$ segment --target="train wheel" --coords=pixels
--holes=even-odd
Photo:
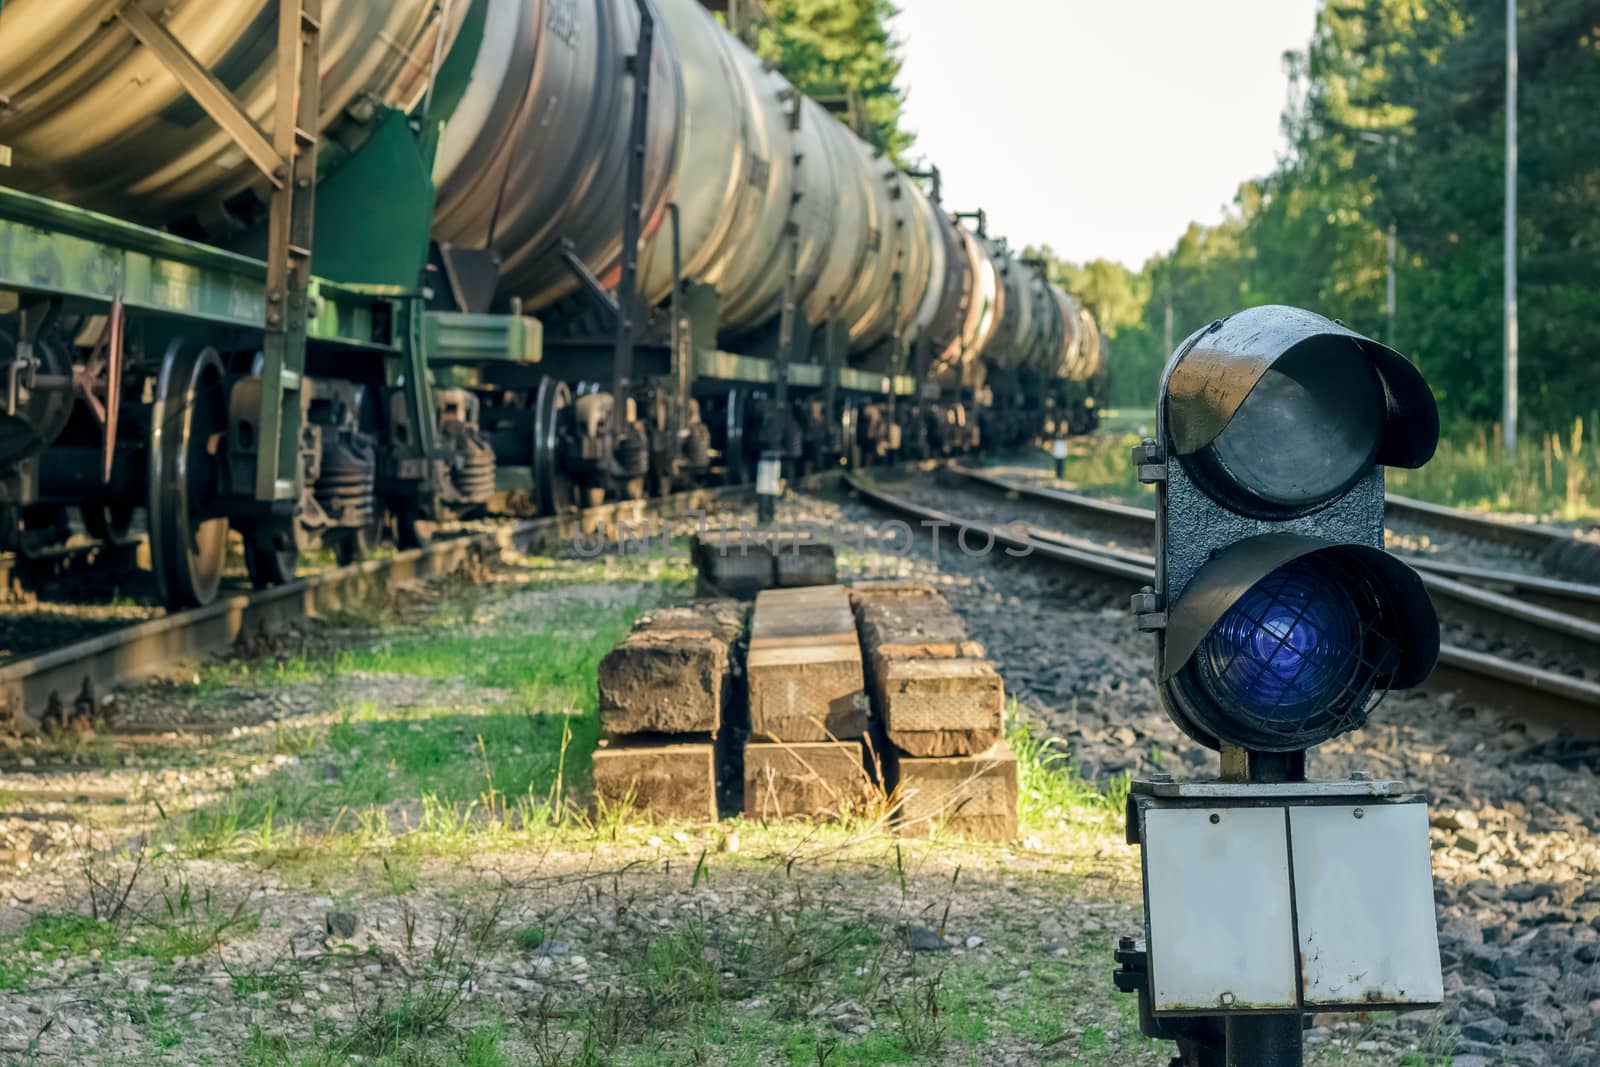
[[[132,528],[135,509],[132,505],[102,504],[80,506],[80,513],[85,529],[89,535],[109,546],[119,547],[128,545],[137,539]]]
[[[216,596],[227,554],[229,526],[227,517],[215,514],[217,482],[216,450],[228,427],[224,368],[214,348],[195,348],[175,339],[166,350],[157,382],[149,440],[149,544],[158,593],[163,603],[174,610],[206,605]]]
[[[437,535],[439,524],[437,520],[426,517],[416,501],[408,501],[394,513],[396,546],[402,550],[424,548],[431,544]]]
[[[381,515],[364,527],[348,531],[332,544],[336,564],[343,566],[363,561],[373,556],[382,543],[384,532],[384,520]]]
[[[842,405],[840,417],[841,437],[844,465],[851,470],[859,469],[864,465],[860,441],[860,411],[853,401],[848,400]]]
[[[727,397],[726,432],[723,460],[728,484],[737,485],[748,483],[753,476],[747,445],[746,427],[748,422],[749,400],[745,394],[737,390],[730,390]]]
[[[245,564],[253,587],[260,589],[287,584],[295,579],[299,555],[298,549],[294,545],[292,532],[286,539],[291,547],[284,549],[261,546],[257,539],[257,532],[248,528],[243,531]]]
[[[561,463],[561,424],[573,400],[567,384],[545,376],[540,382],[535,400],[532,465],[535,498],[541,515],[551,515],[570,508],[574,500],[573,487]]]

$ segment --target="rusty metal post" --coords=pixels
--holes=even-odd
[[[627,59],[627,69],[634,81],[623,228],[621,275],[616,294],[617,317],[615,335],[612,391],[615,399],[611,411],[612,430],[620,433],[631,388],[634,331],[639,302],[637,289],[638,247],[641,237],[641,219],[650,87],[650,70],[653,46],[654,20],[647,0],[636,0],[640,21],[635,52]]]
[[[259,425],[263,432],[256,473],[254,498],[265,502],[295,499],[299,459],[300,407],[298,399],[305,362],[317,157],[317,136],[320,107],[320,71],[321,0],[279,0],[276,102],[273,141],[281,183],[271,194],[267,256],[267,305]]]
[[[892,277],[892,306],[895,316],[895,329],[891,339],[890,369],[887,393],[887,413],[888,425],[892,428],[897,426],[897,384],[895,380],[903,373],[907,355],[903,334],[899,326],[899,317],[902,298],[903,276],[897,268]]]

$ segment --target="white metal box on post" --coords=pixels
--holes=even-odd
[[[1310,782],[1271,789],[1206,782],[1175,784],[1133,798],[1142,838],[1152,1010],[1158,1015],[1222,1015],[1251,1012],[1370,1010],[1427,1007],[1442,1001],[1442,979],[1434,909],[1426,804],[1397,782]]]

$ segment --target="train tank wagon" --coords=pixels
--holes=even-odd
[[[216,596],[232,528],[243,534],[246,564],[258,585],[289,579],[299,552],[321,545],[348,559],[375,543],[388,502],[409,541],[452,495],[422,352],[408,335],[421,328],[420,303],[408,299],[426,250],[432,191],[405,218],[360,213],[364,158],[392,171],[421,148],[414,120],[423,119],[440,56],[457,36],[466,9],[422,0],[134,1],[13,0],[0,13],[0,208],[0,359],[9,374],[0,446],[0,537],[13,538],[18,527],[65,528],[67,507],[78,508],[89,531],[110,539],[125,537],[142,508],[159,595],[170,606],[196,606]],[[324,189],[333,225],[317,228],[313,208],[319,180],[344,172],[352,178]],[[487,444],[454,432],[457,444],[492,464]]]
[[[496,446],[501,489],[536,491],[541,508],[664,487],[697,478],[747,479],[760,455],[778,455],[805,467],[972,447],[977,409],[989,401],[984,351],[1000,366],[1034,367],[1065,332],[1047,286],[1019,264],[1009,328],[996,246],[964,227],[940,205],[937,172],[904,174],[828,111],[765,66],[696,0],[585,0],[569,10],[577,42],[638,27],[634,7],[651,19],[651,71],[638,122],[611,122],[606,136],[555,137],[506,99],[559,100],[573,118],[607,113],[595,96],[638,98],[624,47],[613,47],[610,71],[582,65],[602,82],[583,97],[573,48],[515,0],[493,0],[490,21],[530,29],[485,35],[516,43],[472,59],[461,106],[448,120],[436,175],[441,192],[438,237],[450,246],[441,273],[469,273],[453,262],[475,255],[499,274],[472,293],[454,283],[436,286],[451,311],[473,314],[513,311],[538,316],[544,329],[538,358],[472,366],[462,377],[480,398],[484,429]],[[637,212],[567,203],[539,215],[540,227],[501,224],[489,230],[503,177],[535,158],[517,202],[554,201],[573,173],[619,173],[607,138],[626,125],[639,160]],[[1009,440],[1023,439],[1038,424],[1039,392],[1021,370],[1008,379]],[[635,263],[617,255],[633,233],[641,240]],[[480,221],[474,229],[459,225],[463,210]],[[519,263],[546,271],[536,283]]]
[[[354,559],[389,534],[404,546],[423,542],[435,526],[512,496],[543,512],[705,480],[745,481],[763,456],[808,469],[1019,442],[1045,427],[1068,329],[1051,287],[985,232],[983,216],[947,212],[937,170],[904,173],[833,113],[767,68],[696,0],[296,0],[72,2],[10,0],[0,17],[0,351],[9,382],[0,424],[0,535],[64,528],[74,508],[90,532],[116,540],[145,520],[161,599],[180,607],[215,597],[234,530],[256,585],[287,581],[300,554],[320,546]]]

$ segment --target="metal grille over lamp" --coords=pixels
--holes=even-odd
[[[1399,636],[1391,632],[1371,590],[1362,583],[1352,585],[1335,561],[1314,555],[1292,561],[1257,582],[1227,612],[1203,641],[1179,678],[1200,725],[1212,734],[1233,735],[1247,747],[1265,751],[1297,750],[1360,727],[1372,709],[1378,682],[1392,676],[1399,657]]]

